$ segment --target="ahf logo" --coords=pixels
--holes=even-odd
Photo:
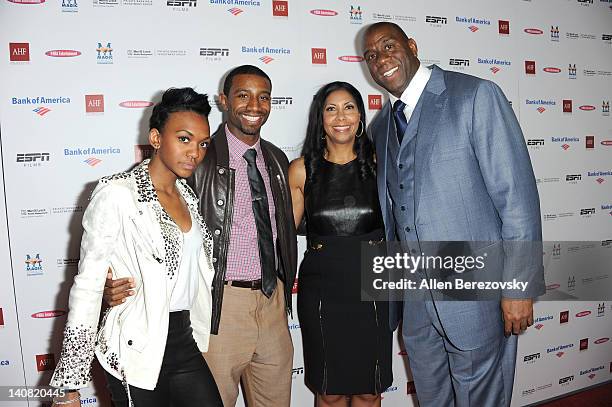
[[[98,42],[98,45],[96,49],[97,55],[97,63],[100,64],[112,64],[113,62],[113,56],[112,54],[113,50],[109,41],[106,45],[107,46],[103,46],[102,43]]]
[[[26,271],[28,276],[41,275],[43,272],[42,260],[39,253],[34,256],[27,254],[25,262],[26,266]]]
[[[568,69],[568,73],[569,79],[576,79],[577,75],[577,73],[576,64],[569,64]]]
[[[551,41],[558,42],[560,37],[559,34],[559,27],[557,26],[551,26],[550,33],[551,37]]]
[[[570,276],[569,278],[568,276],[568,281],[567,285],[568,291],[574,291],[576,286],[576,283],[575,276]]]
[[[360,6],[355,7],[351,5],[350,12],[350,22],[353,24],[362,24],[362,11]]]

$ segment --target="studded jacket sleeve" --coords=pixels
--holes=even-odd
[[[83,233],[81,242],[79,268],[69,295],[69,311],[64,333],[61,355],[50,384],[56,387],[66,387],[74,389],[86,387],[91,379],[90,369],[94,354],[95,341],[106,274],[117,241],[121,226],[121,213],[120,209],[122,198],[128,191],[125,187],[119,186],[108,180],[102,179],[95,188],[82,220]]]

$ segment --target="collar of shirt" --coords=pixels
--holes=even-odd
[[[234,160],[242,160],[246,162],[243,156],[248,149],[253,148],[257,152],[257,156],[256,160],[262,156],[260,138],[257,139],[256,143],[252,146],[245,143],[233,135],[226,124],[225,127],[225,132],[227,137],[229,153]]]
[[[406,105],[405,112],[412,112],[416,106],[420,97],[424,90],[431,75],[431,69],[425,66],[421,63],[417,71],[407,87],[401,95],[401,99]],[[390,101],[392,105],[399,99],[390,93]]]

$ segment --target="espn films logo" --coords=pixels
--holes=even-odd
[[[447,24],[447,19],[446,17],[434,16],[426,16],[425,22],[426,21],[427,23],[436,24]]]
[[[229,49],[227,48],[200,48],[200,56],[211,57],[225,57],[229,56]]]
[[[583,208],[582,210],[581,208],[580,215],[583,216],[587,216],[594,215],[595,213],[595,208]]]
[[[284,110],[286,109],[293,104],[293,97],[285,96],[278,96],[276,97],[272,97],[271,100],[271,105],[272,109],[279,110]]]
[[[571,376],[564,377],[559,379],[559,385],[566,385],[574,380],[574,375],[569,375]]]
[[[538,353],[536,353],[524,356],[524,360],[523,358],[524,363],[533,363],[537,360],[541,358],[541,355],[538,351]]]
[[[18,153],[16,158],[16,162],[22,163],[29,162],[36,162],[38,161],[43,162],[47,161],[47,163],[50,159],[50,153]]]
[[[167,1],[167,6],[172,7],[197,7],[197,0],[171,0]]]
[[[450,66],[465,67],[466,67],[470,66],[470,62],[469,59],[451,58],[450,57],[449,64]]]
[[[537,147],[544,146],[545,143],[544,139],[528,139],[527,144],[527,146],[533,147]]]
[[[582,177],[581,174],[567,174],[566,177],[566,181],[569,182],[574,182],[581,181]]]

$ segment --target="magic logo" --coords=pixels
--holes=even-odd
[[[97,55],[96,59],[98,64],[113,64],[113,49],[110,42],[103,46],[101,42],[98,42],[98,45],[96,49]]]
[[[40,254],[33,255],[27,254],[25,262],[26,266],[26,271],[28,276],[39,275],[43,273],[42,259],[40,258]]]

